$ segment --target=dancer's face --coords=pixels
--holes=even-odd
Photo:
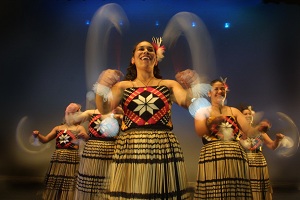
[[[145,41],[141,42],[137,45],[133,56],[131,60],[131,63],[136,65],[137,68],[142,67],[151,67],[153,70],[153,67],[157,64],[157,60],[155,50],[151,43],[147,42],[148,41]]]
[[[253,120],[253,114],[250,110],[246,109],[245,110],[244,109],[242,113],[246,116],[245,117],[249,124],[252,124]]]
[[[227,93],[226,88],[224,84],[225,83],[219,82],[215,82],[212,86],[211,90],[208,95],[211,97],[211,101],[215,103],[221,104],[224,103],[224,102],[226,98]]]

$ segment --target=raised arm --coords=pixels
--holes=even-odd
[[[209,84],[200,83],[200,77],[195,70],[187,69],[185,70],[177,73],[175,77],[176,79],[176,84],[173,85],[173,91],[175,99],[175,102],[181,106],[187,108],[191,104],[191,100],[195,98],[200,98],[207,95],[211,87]]]
[[[96,110],[87,110],[83,112],[77,114],[77,113],[73,115],[73,117],[76,123],[82,123],[89,120],[89,119],[93,114],[95,111]]]
[[[190,105],[192,97],[192,95],[189,89],[185,89],[176,81],[172,80],[168,80],[169,84],[170,82],[170,87],[172,92],[171,97],[173,102],[174,102],[180,106],[186,108]]]
[[[97,108],[101,114],[107,114],[109,113],[115,108],[119,105],[122,95],[123,92],[122,85],[119,81],[121,76],[123,75],[121,71],[109,69],[104,71],[100,74],[100,75],[97,82],[94,86],[94,92],[96,93],[96,97],[95,99]]]
[[[86,141],[90,138],[89,137],[87,133],[85,128],[83,126],[79,125],[78,130],[79,130],[78,137],[79,138],[80,138]]]
[[[235,115],[239,125],[243,133],[250,137],[253,135],[255,135],[259,132],[264,133],[262,132],[266,132],[266,130],[270,128],[270,124],[269,122],[265,120],[259,123],[259,125],[255,127],[252,127],[247,121],[245,117],[237,108],[231,107],[232,110],[234,114]]]
[[[47,143],[55,138],[56,138],[56,131],[58,130],[58,126],[55,127],[45,136],[41,134],[40,133],[38,130],[34,130],[33,132],[33,136],[38,138],[41,143]]]
[[[273,140],[269,137],[267,133],[262,133],[263,141],[264,139],[264,144],[270,149],[275,150],[278,146],[280,141],[283,139],[284,135],[280,133],[277,133],[276,136],[275,140]]]

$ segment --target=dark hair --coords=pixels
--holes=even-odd
[[[128,68],[127,67],[127,72],[124,78],[124,80],[129,80],[134,81],[132,80],[136,79],[137,75],[136,65],[131,63],[130,61]],[[153,73],[155,78],[161,79],[163,77],[160,74],[160,69],[158,68],[158,64],[154,66]],[[137,43],[134,47],[132,52],[132,56],[134,56],[134,55],[137,45],[141,42]],[[156,54],[156,51],[155,52]]]
[[[219,82],[224,84],[224,82],[220,79],[215,79],[211,81],[210,84],[211,86],[216,83]]]
[[[242,113],[245,109],[246,110],[254,111],[253,106],[249,105],[250,104],[241,103],[238,107],[238,108]],[[251,106],[251,109],[249,109],[249,106]]]
[[[210,84],[212,87],[213,85],[214,84],[218,82],[222,83],[226,90],[226,92],[229,92],[229,89],[227,84],[226,81],[227,78],[223,80],[224,79],[220,78],[218,79],[212,80]]]

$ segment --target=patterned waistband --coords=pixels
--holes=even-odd
[[[102,137],[90,137],[89,140],[93,140],[108,141],[114,141],[117,139],[114,137],[104,137],[106,138]]]

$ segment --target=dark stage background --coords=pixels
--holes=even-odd
[[[89,26],[86,22],[91,21],[96,11],[102,6],[109,3],[117,3],[122,7],[128,18],[129,27],[121,37],[116,31],[112,31],[108,41],[107,53],[98,57],[107,58],[107,65],[101,68],[119,68],[125,73],[131,55],[132,47],[140,40],[151,40],[152,36],[162,36],[170,19],[179,12],[190,12],[198,16],[207,28],[212,47],[203,47],[205,56],[198,52],[201,59],[210,59],[207,73],[208,79],[227,77],[227,82],[230,88],[227,103],[235,107],[242,103],[248,103],[254,106],[256,111],[263,111],[275,125],[278,121],[276,112],[283,112],[291,118],[297,126],[300,126],[299,114],[300,108],[299,76],[300,72],[300,5],[295,3],[264,3],[260,0],[170,0],[166,1],[146,0],[120,0],[116,1],[94,0],[23,0],[2,0],[0,4],[0,18],[1,22],[0,41],[1,52],[0,61],[1,116],[0,167],[1,189],[7,189],[16,182],[41,181],[48,166],[54,147],[53,143],[39,147],[32,146],[29,141],[32,129],[37,129],[46,134],[62,121],[65,107],[71,102],[76,102],[86,106],[86,93],[91,90],[90,84],[97,79],[86,74],[86,43]],[[182,145],[185,157],[189,181],[194,182],[196,178],[198,156],[202,143],[194,132],[193,119],[186,110],[174,105],[173,113],[174,131]],[[279,186],[297,189],[300,188],[300,151],[289,157],[279,157],[277,152],[264,148],[264,152],[269,166],[270,176],[275,189]],[[183,34],[175,47],[167,49],[164,60],[159,64],[165,78],[174,79],[175,71],[191,68],[191,52],[196,50],[190,49]],[[229,28],[223,27],[226,22],[231,24]],[[270,135],[273,139],[275,130]],[[94,72],[96,78],[99,72]]]

